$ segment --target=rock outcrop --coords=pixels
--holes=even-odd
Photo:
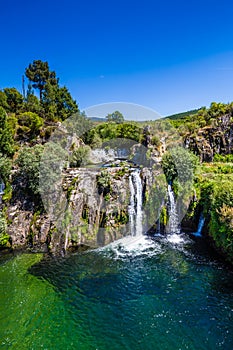
[[[50,251],[54,253],[86,247],[94,248],[105,245],[130,233],[129,210],[130,194],[129,178],[136,169],[127,164],[122,167],[96,168],[71,168],[64,171],[61,183],[62,187],[56,194],[51,197],[50,209],[46,213],[37,210],[33,200],[20,192],[14,205],[8,205],[7,212],[8,227],[7,232],[10,236],[12,248],[29,248],[35,251]],[[143,191],[142,196],[145,208],[145,216],[143,219],[143,225],[146,230],[155,224],[156,218],[154,215],[155,209],[155,205],[160,206],[156,202],[156,198],[152,198],[153,187],[157,178],[158,172],[148,168],[145,168],[140,171]],[[60,207],[65,209],[58,213]]]
[[[186,147],[188,148],[196,154],[200,156],[201,161],[206,162],[212,162],[215,154],[222,154],[224,155],[232,153],[233,147],[233,125],[232,116],[229,114],[222,116],[213,121],[213,126],[207,126],[198,130],[196,134],[190,134],[186,136],[184,142]]]

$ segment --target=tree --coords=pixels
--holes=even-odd
[[[65,87],[58,88],[57,91],[56,95],[57,115],[60,117],[58,118],[64,120],[66,119],[72,115],[78,112],[78,106],[75,100],[74,101],[70,93],[66,87],[64,86]]]
[[[21,93],[15,88],[5,88],[4,90],[5,96],[6,94],[7,103],[9,107],[9,111],[13,113],[17,113],[22,110],[23,106],[23,97]]]
[[[48,82],[44,87],[43,95],[42,98],[41,102],[43,109],[43,111],[46,117],[46,119],[53,121],[55,121],[57,118],[57,108],[56,99],[58,87],[59,86],[53,85]]]
[[[111,122],[122,123],[124,122],[124,118],[122,114],[118,111],[116,111],[112,113],[107,115],[106,117],[107,121]]]
[[[7,97],[4,91],[0,91],[0,107],[2,107],[6,110],[4,111],[9,111],[10,109],[10,108],[7,102]]]
[[[29,64],[28,68],[26,68],[25,74],[30,81],[34,83],[32,85],[34,89],[39,89],[40,99],[41,102],[42,100],[42,95],[45,88],[45,85],[49,82],[50,84],[55,86],[58,85],[58,79],[56,78],[56,74],[54,71],[50,71],[49,68],[48,62],[44,62],[40,60],[34,60],[32,64]]]
[[[24,110],[27,112],[32,112],[40,114],[41,108],[40,102],[36,96],[34,95],[34,91],[33,91],[31,83],[30,85],[29,83],[27,93],[25,101]]]
[[[191,152],[181,147],[175,147],[165,153],[162,159],[162,167],[165,175],[168,182],[172,182],[177,179],[180,183],[184,184],[193,180],[194,172],[199,162],[197,157]]]
[[[5,111],[1,106],[0,109],[0,152],[8,156],[12,156],[14,152],[14,142],[13,138],[12,131],[9,124],[7,120],[7,115]]]

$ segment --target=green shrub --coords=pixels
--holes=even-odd
[[[70,167],[79,167],[82,165],[88,164],[87,163],[89,159],[90,149],[90,147],[88,146],[80,146],[79,148],[75,149],[70,157]]]
[[[18,164],[19,168],[19,173],[23,180],[24,184],[26,184],[26,188],[30,191],[31,194],[35,195],[39,194],[39,180],[40,166],[40,162],[43,151],[43,146],[39,145],[34,146],[30,148],[31,147],[25,147],[21,149],[16,163]]]
[[[18,118],[18,122],[19,126],[17,132],[19,134],[25,134],[30,137],[34,137],[39,134],[39,132],[44,123],[43,119],[36,114],[37,113],[29,112],[23,112],[25,113],[21,113]]]
[[[176,178],[182,183],[189,182],[193,180],[194,174],[195,171],[199,162],[198,157],[189,151],[181,147],[175,147],[165,153],[162,159],[162,167],[165,175],[168,182],[173,182]]]
[[[99,194],[103,193],[104,197],[105,196],[110,192],[111,186],[111,177],[108,171],[106,170],[102,170],[104,171],[101,171],[100,175],[97,175],[97,183]]]
[[[7,229],[7,222],[2,212],[0,212],[0,247],[4,247],[9,246],[9,241],[10,237],[7,233],[6,231]]]

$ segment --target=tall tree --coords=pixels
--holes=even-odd
[[[4,90],[5,96],[6,94],[7,103],[9,107],[9,111],[13,113],[17,113],[22,110],[23,106],[23,99],[24,101],[22,94],[15,88],[5,88]]]
[[[65,120],[66,119],[72,115],[78,112],[78,106],[76,102],[72,97],[70,93],[66,87],[64,86],[65,87],[58,88],[57,93],[56,99],[57,107],[57,111],[59,119]]]
[[[57,118],[57,108],[56,99],[58,88],[58,86],[53,85],[48,82],[46,85],[45,85],[41,103],[46,119],[53,121],[55,121]]]
[[[33,63],[29,64],[28,68],[26,68],[25,74],[30,81],[34,83],[32,85],[34,89],[39,89],[40,99],[41,102],[42,98],[42,94],[44,90],[45,86],[48,82],[53,85],[57,85],[58,83],[58,79],[56,78],[56,74],[54,71],[50,71],[49,67],[48,62],[44,62],[40,60],[34,60]]]
[[[53,86],[49,81],[45,86],[45,89],[43,93],[42,103],[46,117],[51,120],[64,120],[74,114],[78,112],[78,107],[76,101],[72,97],[70,93],[66,87]]]
[[[40,102],[36,96],[35,97],[34,92],[32,88],[31,84],[29,84],[26,96],[24,110],[27,112],[31,112],[40,114],[41,110],[41,106]]]

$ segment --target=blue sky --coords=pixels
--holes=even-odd
[[[9,2],[3,0],[0,6],[1,47],[0,64],[0,88],[13,86],[21,90],[21,77],[29,63],[36,59],[48,60],[51,69],[56,71],[62,85],[66,85],[82,109],[95,104],[121,101],[139,104],[157,110],[162,116],[202,106],[207,106],[213,101],[229,102],[233,100],[233,2],[227,0],[217,1],[213,0],[167,1],[146,0],[142,1],[119,0],[117,1],[41,0],[37,2],[13,0]]]

